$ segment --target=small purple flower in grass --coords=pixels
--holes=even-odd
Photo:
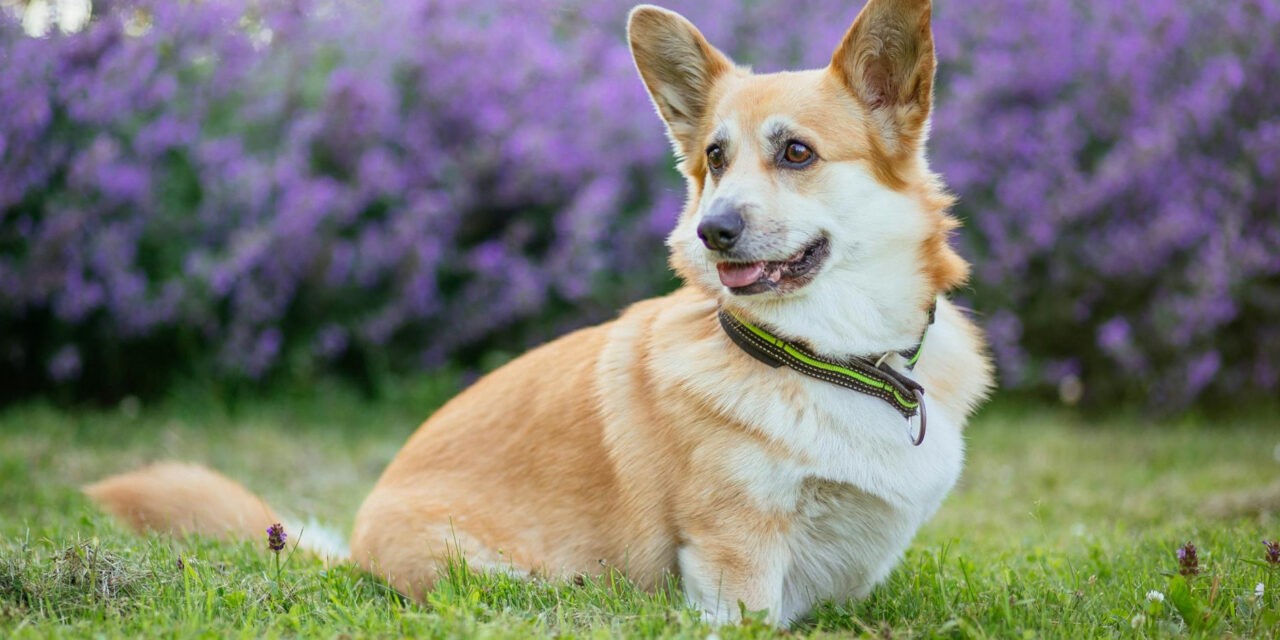
[[[1265,548],[1265,558],[1268,563],[1274,566],[1280,566],[1280,541],[1276,540],[1269,541],[1263,540],[1262,542]]]
[[[1196,546],[1189,541],[1178,549],[1176,553],[1179,564],[1179,574],[1189,577],[1197,575],[1200,571]]]
[[[282,524],[276,523],[269,526],[266,530],[269,549],[277,554],[285,548],[287,536]]]

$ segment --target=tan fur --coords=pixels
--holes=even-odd
[[[715,302],[686,290],[669,297],[636,304],[617,322],[576,332],[533,351],[479,381],[440,410],[418,430],[391,465],[360,512],[352,544],[353,557],[409,594],[429,585],[431,562],[424,563],[419,531],[420,523],[437,523],[437,553],[442,553],[458,532],[504,554],[488,560],[552,574],[599,573],[603,567],[619,567],[646,587],[675,569],[675,529],[721,526],[727,514],[718,505],[743,504],[732,483],[708,481],[725,473],[700,456],[726,448],[758,444],[762,437],[746,425],[727,425],[710,399],[672,387],[664,362],[683,359],[686,350],[726,364],[725,376],[749,378],[756,363],[741,353],[726,349],[726,337],[713,327]],[[642,430],[609,433],[603,419],[619,414],[648,426]],[[733,515],[741,518],[741,534],[776,516],[747,510]],[[741,553],[729,545],[715,552],[729,559]],[[785,448],[768,443],[776,455],[789,455]]]
[[[683,17],[673,14],[666,15],[648,12],[633,12],[628,28],[629,40],[642,78],[663,118],[670,124],[669,132],[677,154],[684,158],[686,171],[700,174],[703,160],[696,132],[707,127],[711,113],[708,107],[718,100],[716,85],[722,77],[742,74],[725,55],[716,49]],[[689,28],[670,29],[668,23],[673,20],[680,21]],[[697,60],[698,64],[673,64],[673,60]],[[661,91],[662,86],[674,86],[678,91]]]
[[[914,532],[955,482],[962,456],[961,427],[992,384],[981,333],[940,294],[964,281],[968,268],[947,242],[957,222],[946,213],[952,201],[920,154],[931,100],[933,58],[926,1],[871,0],[825,70],[756,76],[734,66],[681,17],[645,6],[633,11],[629,37],[640,72],[682,160],[690,194],[681,225],[699,216],[703,191],[710,188],[703,151],[717,128],[727,121],[750,133],[780,114],[818,148],[825,164],[862,168],[886,206],[910,207],[919,222],[913,251],[898,252],[918,270],[894,274],[921,287],[907,300],[909,323],[892,331],[914,341],[926,325],[924,310],[938,301],[937,319],[913,376],[926,388],[931,418],[930,441],[912,449],[903,419],[877,400],[783,369],[771,370],[733,344],[716,322],[717,309],[740,301],[700,279],[706,269],[672,237],[672,266],[689,284],[672,295],[635,304],[613,322],[578,331],[529,352],[475,383],[426,420],[393,460],[357,514],[350,558],[414,598],[431,588],[443,561],[460,554],[475,568],[560,577],[619,568],[644,588],[679,573],[690,598],[715,620],[734,619],[738,601],[749,610],[768,609],[776,622],[807,614],[816,599],[862,597],[887,574]],[[274,517],[265,505],[222,476],[190,466],[160,465],[91,485],[89,495],[137,528],[258,534]],[[743,142],[735,170],[764,192],[830,193],[850,172],[787,172]],[[895,40],[905,28],[908,44]]]
[[[932,90],[936,63],[930,26],[931,4],[930,0],[905,0],[898,2],[870,2],[859,15],[833,56],[830,68],[866,106],[884,146],[876,152],[890,162],[902,162],[905,157],[918,153],[932,104]]]
[[[239,484],[217,473],[196,465],[174,462],[165,462],[111,477],[85,487],[84,492],[102,508],[125,522],[137,532],[155,531],[175,534],[195,532],[216,537],[241,538],[264,535],[265,528],[281,520],[264,502]]]

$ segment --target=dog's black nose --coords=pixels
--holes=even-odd
[[[733,247],[745,228],[745,223],[744,219],[736,206],[713,203],[712,208],[697,227],[697,235],[707,248],[720,251],[725,251]]]

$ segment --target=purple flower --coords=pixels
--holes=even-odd
[[[1264,540],[1262,543],[1265,549],[1265,560],[1270,564],[1274,566],[1280,566],[1280,541],[1268,541]]]
[[[66,345],[57,351],[49,363],[49,374],[57,382],[68,382],[80,377],[82,366],[79,350],[74,345]]]
[[[1196,547],[1189,541],[1177,549],[1176,554],[1179,565],[1179,573],[1184,576],[1191,577],[1200,573],[1197,551]]]
[[[285,548],[286,544],[287,535],[281,523],[276,523],[269,526],[266,530],[269,550],[277,554]]]

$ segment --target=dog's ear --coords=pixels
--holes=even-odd
[[[735,68],[730,59],[709,44],[693,24],[679,14],[652,5],[641,5],[631,10],[628,21],[628,37],[634,61],[648,91],[667,127],[678,154],[688,157],[700,154],[700,142],[697,138],[697,132],[710,106],[709,97],[716,80]]]
[[[913,153],[922,145],[927,134],[928,119],[931,107],[936,61],[931,28],[931,2],[927,0],[869,0],[857,17],[834,54],[829,68],[864,105],[891,153]]]

